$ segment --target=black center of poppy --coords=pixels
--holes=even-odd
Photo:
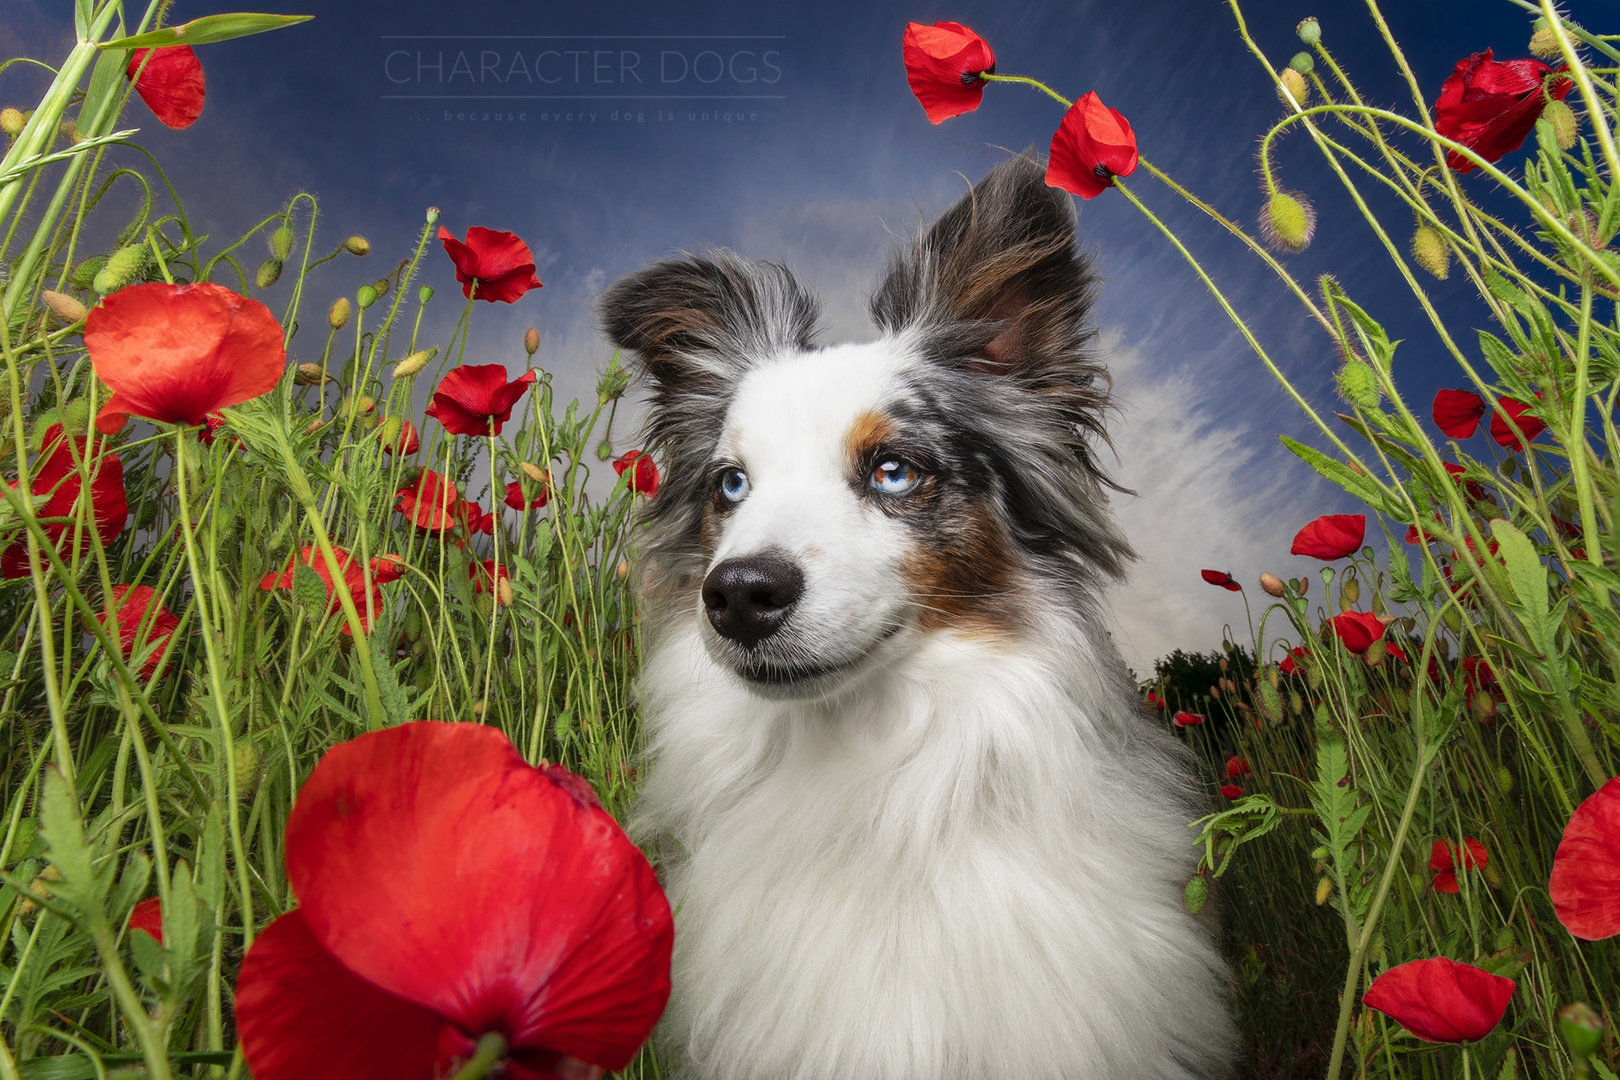
[[[964,86],[971,85],[979,81],[982,74],[995,74],[995,65],[993,64],[987,68],[980,71],[965,71],[960,75],[961,82]]]
[[[1110,180],[1114,174],[1105,164],[1099,163],[1094,168],[1094,175],[1101,180]]]

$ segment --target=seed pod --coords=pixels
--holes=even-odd
[[[1548,102],[1542,114],[1542,118],[1547,120],[1552,124],[1557,143],[1561,150],[1570,150],[1575,146],[1578,130],[1578,120],[1570,106],[1561,100],[1553,100]]]
[[[1496,780],[1500,793],[1505,796],[1511,793],[1514,785],[1513,775],[1506,765],[1498,765],[1496,772]],[[1506,946],[1498,946],[1501,948]]]
[[[367,285],[363,285],[358,289],[357,296],[357,302],[360,309],[363,310],[367,309],[374,304],[378,296],[378,292],[373,286]]]
[[[1309,53],[1301,51],[1292,57],[1289,64],[1290,68],[1302,74],[1310,74],[1314,69],[1314,59]]]
[[[351,304],[347,297],[340,297],[334,301],[329,309],[328,321],[331,328],[335,330],[340,329],[349,321],[352,313]]]
[[[427,224],[432,225],[438,221],[440,214],[439,208],[435,206],[429,206],[426,210],[426,220]]]
[[[121,249],[108,258],[107,262],[95,276],[93,287],[98,294],[106,295],[127,286],[145,267],[148,251],[144,244],[132,244]]]
[[[273,285],[279,280],[283,267],[282,261],[275,258],[269,258],[261,263],[256,272],[255,283],[257,288],[264,289]]]
[[[1279,77],[1280,81],[1278,98],[1285,105],[1296,103],[1301,106],[1307,105],[1309,97],[1309,84],[1304,75],[1292,68],[1285,68]]]
[[[1415,230],[1409,249],[1415,261],[1424,269],[1438,280],[1446,280],[1449,275],[1450,250],[1440,232],[1432,226],[1422,225]]]
[[[22,111],[11,106],[0,110],[0,130],[11,139],[17,138],[25,128],[27,119]]]
[[[372,286],[378,297],[385,295],[389,290],[391,286],[391,280],[386,277],[377,279]]]
[[[1281,598],[1285,596],[1285,590],[1283,582],[1273,574],[1266,572],[1260,576],[1260,585],[1263,591],[1274,597]]]
[[[1290,709],[1296,713],[1302,712],[1304,703],[1301,694],[1296,690],[1291,690],[1288,699]]]
[[[1263,237],[1269,245],[1288,254],[1297,254],[1307,249],[1313,237],[1317,216],[1309,200],[1299,193],[1279,189],[1271,195],[1260,217],[1259,227]]]
[[[1474,720],[1481,723],[1486,723],[1494,717],[1497,710],[1497,706],[1494,696],[1487,692],[1476,692],[1470,704],[1470,711]]]
[[[412,377],[422,370],[432,358],[436,352],[436,348],[421,351],[411,354],[396,365],[393,374],[395,379]]]
[[[290,225],[284,222],[270,236],[269,245],[272,256],[276,259],[284,262],[289,258],[294,242],[294,233]]]
[[[418,288],[418,295],[419,303],[425,305],[434,297],[434,291],[431,286],[423,285]]]
[[[83,303],[71,295],[44,289],[41,293],[41,300],[52,313],[69,324],[80,322],[88,317],[89,311]]]
[[[1358,578],[1347,576],[1341,585],[1341,595],[1348,598],[1352,604],[1359,600],[1360,592]]]
[[[1370,365],[1356,358],[1341,366],[1336,376],[1337,387],[1342,398],[1348,403],[1364,412],[1371,412],[1377,408],[1381,397],[1381,391],[1376,374]]]
[[[1331,878],[1327,876],[1323,876],[1319,881],[1317,885],[1315,897],[1315,902],[1317,906],[1321,906],[1326,902],[1333,892],[1334,884]]]
[[[1314,46],[1318,44],[1321,38],[1321,32],[1318,20],[1314,17],[1306,17],[1296,27],[1296,33],[1301,42],[1309,46]]]
[[[352,235],[344,241],[343,246],[348,252],[356,256],[365,256],[370,253],[371,247],[368,240],[358,235]]]
[[[1195,875],[1186,883],[1183,900],[1185,908],[1190,915],[1198,915],[1206,905],[1209,897],[1209,887],[1207,879],[1200,875]]]

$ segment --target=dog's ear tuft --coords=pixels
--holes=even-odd
[[[813,347],[818,315],[817,301],[780,264],[748,261],[727,250],[709,250],[705,255],[662,261],[621,279],[606,292],[600,304],[603,330],[619,346],[637,354],[664,393],[712,389],[715,381],[729,381],[766,356],[789,349],[803,350]]]

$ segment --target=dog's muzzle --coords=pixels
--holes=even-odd
[[[803,573],[791,562],[779,555],[759,555],[725,560],[715,567],[705,579],[701,593],[707,617],[718,634],[746,648],[751,648],[772,635],[783,625],[802,594],[804,583]]]

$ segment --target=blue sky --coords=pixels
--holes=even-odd
[[[1056,103],[1023,86],[991,86],[979,111],[931,126],[905,84],[899,41],[906,21],[960,20],[992,44],[1002,73],[1037,75],[1071,98],[1092,89],[1131,120],[1143,154],[1233,217],[1252,224],[1261,203],[1254,158],[1257,137],[1282,113],[1263,70],[1245,50],[1226,5],[1207,0],[1017,3],[874,0],[774,6],[719,1],[456,5],[435,0],[266,0],[250,5],[318,16],[295,29],[201,48],[209,92],[202,118],[186,132],[168,132],[137,103],[124,118],[169,171],[198,230],[237,235],[301,190],[318,196],[326,244],[360,232],[375,245],[368,261],[338,262],[312,286],[317,306],[370,280],[407,253],[429,204],[458,235],[472,224],[517,232],[532,247],[544,287],[512,307],[479,305],[469,358],[520,366],[522,329],[535,324],[546,339],[537,358],[569,393],[585,393],[609,354],[590,309],[600,289],[648,260],[712,244],[789,264],[824,299],[828,343],[871,336],[864,300],[894,244],[951,202],[1010,149],[1045,148],[1062,114]],[[1213,649],[1226,622],[1247,639],[1241,600],[1198,579],[1202,566],[1232,571],[1251,591],[1262,569],[1291,577],[1317,565],[1286,555],[1293,532],[1314,515],[1356,509],[1277,445],[1278,432],[1314,442],[1310,430],[1176,252],[1115,192],[1082,204],[1080,231],[1107,281],[1098,310],[1124,412],[1114,426],[1120,481],[1140,493],[1115,504],[1142,556],[1132,580],[1113,594],[1123,649],[1139,672],[1171,648]],[[1314,198],[1320,214],[1316,243],[1288,265],[1303,280],[1330,270],[1403,343],[1396,376],[1416,409],[1460,378],[1337,183],[1298,134],[1280,153],[1282,182]],[[1333,352],[1261,263],[1141,171],[1133,188],[1182,233],[1293,380],[1320,409],[1333,408]],[[1525,55],[1530,19],[1505,0],[1390,0],[1384,11],[1431,102],[1457,59],[1490,46],[1501,60]],[[1362,3],[1267,0],[1244,6],[1254,37],[1278,67],[1300,48],[1293,27],[1306,14],[1320,17],[1325,41],[1371,101],[1409,111],[1411,98]],[[8,0],[0,17],[7,52],[58,59],[69,46],[68,0]],[[1456,275],[1430,292],[1466,341],[1486,317]],[[29,105],[42,87],[36,75],[14,67],[0,83],[0,104]],[[425,325],[426,341],[443,340],[458,304],[443,302]],[[431,257],[425,278],[448,299],[454,283],[448,260]],[[1410,213],[1374,199],[1394,235],[1410,236]],[[235,5],[178,0],[174,22]],[[1596,0],[1571,9],[1596,20]]]

